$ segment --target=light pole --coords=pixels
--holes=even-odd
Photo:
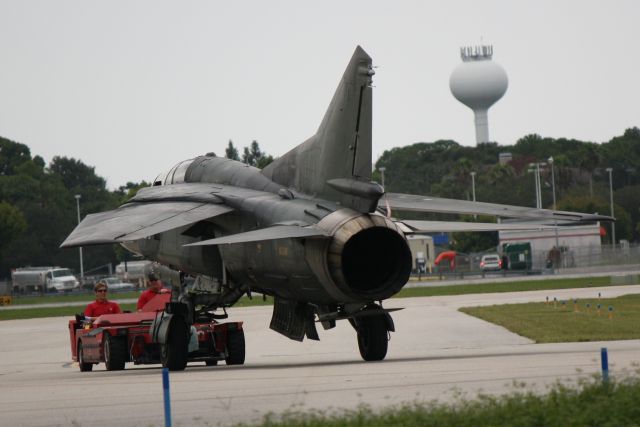
[[[385,183],[385,177],[384,173],[386,169],[386,167],[379,167],[378,170],[380,171],[381,175],[382,186],[384,189]]]
[[[537,207],[538,209],[542,209],[542,201],[541,190],[540,169],[540,164],[538,161],[536,164],[536,174],[537,194]]]
[[[554,160],[552,156],[548,158],[548,162],[551,166],[552,182],[552,190],[553,206],[553,210],[556,210],[556,200],[555,183],[554,164]]]
[[[472,199],[475,203],[476,200],[475,185],[475,178],[476,172],[470,172],[471,177],[472,181]]]
[[[535,166],[535,169],[528,169],[528,172],[532,172],[535,173],[536,200],[536,208],[541,209],[542,207],[541,189],[540,180],[540,166],[544,166],[546,164],[537,162],[535,163],[530,163],[529,166],[531,168]]]
[[[555,179],[554,168],[554,160],[552,156],[551,155],[548,159],[548,164],[551,164],[552,184],[553,209],[554,211],[557,209],[556,202]],[[555,230],[555,239],[556,247],[559,251],[559,240],[557,224],[557,220],[554,220]]]
[[[613,193],[612,186],[612,170],[614,170],[610,167],[611,168],[606,168],[606,170],[609,174],[610,199],[610,201],[611,217],[614,217]],[[616,243],[615,234],[615,224],[612,220],[611,222],[612,240],[612,244],[615,249],[615,241]]]
[[[83,259],[83,253],[81,245],[79,248],[80,270],[80,274],[81,282],[85,281],[84,280]],[[80,208],[79,203],[81,196],[82,195],[77,194],[75,195],[77,210],[77,220],[79,225],[81,221],[80,216]]]

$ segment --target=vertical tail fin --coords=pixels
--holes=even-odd
[[[370,182],[372,165],[371,161],[372,149],[372,98],[371,79],[373,72],[371,58],[359,45],[354,52],[316,134],[272,163],[263,170],[263,174],[279,184],[309,195],[335,201],[358,210],[372,211],[382,193],[381,186]]]

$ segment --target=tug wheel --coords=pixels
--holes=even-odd
[[[172,371],[180,371],[185,369],[188,357],[189,328],[185,320],[182,316],[173,316],[168,327],[165,343],[161,345],[161,359],[162,365]]]
[[[92,371],[93,365],[93,363],[88,363],[84,361],[84,353],[83,349],[82,342],[78,342],[78,350],[77,350],[79,366],[81,372],[87,372]]]
[[[104,350],[105,366],[108,371],[117,370],[122,370],[125,368],[126,356],[126,348],[125,341],[120,337],[114,337],[110,335],[107,335],[104,342]]]

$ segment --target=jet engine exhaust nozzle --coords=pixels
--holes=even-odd
[[[393,222],[380,215],[358,215],[348,218],[337,225],[327,251],[327,267],[332,280],[342,292],[354,299],[364,299],[375,300],[386,299],[400,290],[408,281],[412,266],[411,253],[405,238]]]

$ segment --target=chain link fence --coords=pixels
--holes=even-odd
[[[608,271],[640,270],[640,244],[630,244],[625,242],[616,245],[605,245],[571,248],[563,247],[546,251],[526,251],[510,253],[508,259],[500,253],[503,268],[499,271],[484,271],[480,264],[482,256],[492,252],[486,252],[465,254],[457,253],[453,269],[448,261],[433,268],[431,273],[422,274],[421,277],[454,278],[491,274],[514,275],[569,273]],[[512,262],[518,259],[522,262]]]

